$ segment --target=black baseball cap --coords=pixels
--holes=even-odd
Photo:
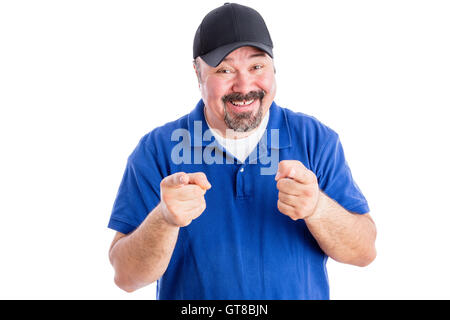
[[[243,46],[252,46],[263,50],[273,58],[272,48],[273,44],[267,27],[261,15],[255,10],[249,7],[233,3],[225,3],[224,5],[211,11],[205,16],[197,30],[195,35],[193,49],[193,55],[194,59],[200,56],[209,66],[216,67],[231,52]]]

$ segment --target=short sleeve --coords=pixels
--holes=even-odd
[[[162,175],[153,152],[150,150],[150,146],[146,145],[145,140],[142,138],[138,145],[131,155],[129,156],[124,174],[114,203],[108,227],[119,232],[126,234],[130,233],[140,225],[151,211],[157,206],[160,201],[159,186],[162,179]]]
[[[316,173],[318,180],[320,189],[347,210],[354,213],[362,214],[370,212],[367,201],[352,176],[351,171],[345,158],[344,151],[338,135],[330,129],[328,137],[319,152],[316,158],[319,159],[316,165]]]

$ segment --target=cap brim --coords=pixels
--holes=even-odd
[[[260,43],[245,41],[241,42],[237,42],[219,47],[208,53],[204,55],[200,56],[206,63],[212,67],[217,67],[221,63],[223,59],[227,56],[233,51],[241,47],[248,46],[255,47],[267,53],[272,59],[273,57],[272,48],[269,46]]]

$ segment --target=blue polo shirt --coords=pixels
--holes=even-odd
[[[203,113],[204,104],[201,100],[190,114],[153,130],[142,138],[128,160],[126,168],[113,208],[108,228],[127,234],[137,228],[160,201],[159,184],[163,178],[176,172],[204,172],[212,186],[205,196],[207,207],[203,214],[186,227],[180,228],[178,239],[167,270],[157,283],[157,299],[329,299],[329,287],[326,267],[327,257],[318,245],[303,220],[294,221],[277,210],[278,191],[274,177],[279,160],[298,160],[316,174],[321,190],[350,212],[362,214],[370,211],[366,200],[353,179],[337,134],[313,117],[272,104],[265,136],[261,140],[255,151],[242,163],[232,157],[216,142],[210,132]]]

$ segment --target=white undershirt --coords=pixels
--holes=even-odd
[[[260,124],[255,131],[248,136],[244,138],[236,139],[228,139],[221,136],[219,132],[212,128],[211,127],[207,120],[206,121],[211,131],[218,143],[224,147],[228,153],[232,155],[241,162],[244,162],[257,145],[264,133],[268,123],[269,117],[269,109]],[[206,120],[206,114],[205,117]]]

